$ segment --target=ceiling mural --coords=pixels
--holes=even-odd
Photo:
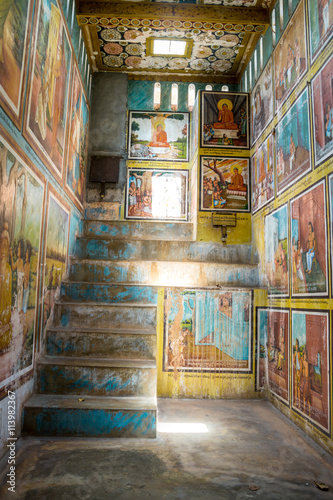
[[[241,7],[216,7],[189,5],[183,5],[188,2],[177,3],[171,7],[170,3],[154,2],[136,3],[124,1],[120,3],[108,2],[92,2],[81,0],[79,6],[78,21],[82,29],[92,71],[112,71],[125,72],[138,77],[169,76],[184,78],[218,80],[233,83],[238,82],[247,63],[261,35],[267,30],[268,11],[262,7],[256,9]],[[192,50],[188,57],[156,56],[147,51],[147,39],[153,37],[158,38],[187,39],[192,42]],[[142,17],[142,12],[150,15]],[[216,0],[204,0],[208,3]],[[241,0],[232,0],[233,3]]]

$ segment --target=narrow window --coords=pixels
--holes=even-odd
[[[196,93],[195,90],[195,86],[194,84],[190,84],[188,88],[188,107],[189,111],[192,111],[194,106],[195,101],[195,97]]]
[[[153,106],[155,110],[158,110],[160,108],[161,102],[161,86],[159,82],[156,82],[154,85],[153,105]]]
[[[171,93],[171,110],[173,111],[177,111],[178,107],[178,85],[174,83],[172,84]]]

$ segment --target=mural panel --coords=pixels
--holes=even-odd
[[[129,219],[177,220],[187,220],[188,214],[188,170],[183,170],[128,169],[126,197],[126,209],[125,216]]]
[[[311,171],[310,136],[308,98],[308,88],[304,91],[278,124],[276,128],[276,158],[277,194],[279,194],[288,188],[307,172]]]
[[[289,296],[289,276],[288,253],[288,205],[286,204],[265,217],[265,251],[266,273],[268,284],[268,295],[273,296]]]
[[[129,111],[129,118],[128,149],[128,158],[131,159],[155,161],[189,161],[189,151],[188,140],[189,132],[189,113],[176,113],[170,112],[166,113],[156,112],[141,112]]]
[[[7,0],[1,4],[0,25],[0,104],[16,125],[20,129],[23,111],[23,103],[25,79],[26,75],[30,33],[32,4],[32,0]]]
[[[267,64],[260,77],[251,94],[251,106],[252,138],[252,143],[253,145],[260,135],[273,118],[273,76],[272,59],[270,59]]]
[[[0,132],[1,200],[0,223],[1,231],[0,244],[1,248],[0,263],[0,381],[1,387],[25,373],[32,368],[34,351],[40,257],[40,247],[44,201],[44,181],[40,180],[34,172],[22,159],[17,146],[11,139],[5,139],[6,134],[1,128]]]
[[[191,161],[193,158],[195,153],[198,146],[199,136],[199,100],[198,95],[200,94],[197,94],[197,96],[191,117],[191,125],[190,130],[191,134],[191,143],[190,147],[191,151]]]
[[[276,47],[274,54],[275,86],[275,100],[276,110],[280,107],[295,86],[300,80],[307,70],[306,47],[306,35],[304,7],[304,2],[301,2],[295,13],[279,41]]]
[[[60,291],[61,279],[66,267],[68,252],[69,225],[70,215],[69,207],[51,190],[49,193],[47,213],[46,234],[44,253],[44,268],[43,285],[42,330],[44,331],[45,326],[53,310],[54,302],[55,298]]]
[[[85,181],[87,157],[89,118],[89,110],[86,97],[78,69],[75,64],[73,75],[71,101],[71,108],[69,124],[67,164],[66,183],[67,190],[78,207],[82,209],[84,197]]]
[[[313,61],[332,37],[333,29],[333,5],[331,1],[327,0],[308,0],[309,20],[310,47],[311,61]]]
[[[249,212],[249,160],[245,158],[211,157],[201,156],[201,174],[200,197],[200,210],[219,212],[226,211]]]
[[[72,51],[64,21],[56,0],[40,0],[38,7],[35,25],[35,43],[32,51],[26,116],[25,117],[24,132],[25,136],[37,153],[50,169],[55,176],[62,178],[66,155],[66,142],[67,122],[69,103],[69,88]]]
[[[315,164],[316,166],[331,155],[333,150],[333,56],[331,58],[312,81],[312,98],[313,107],[312,112],[313,118],[315,150]]]
[[[328,312],[322,312],[292,310],[292,408],[320,428],[328,433],[330,432],[330,388],[329,365],[329,316]]]
[[[291,203],[291,227],[292,249],[291,256],[292,278],[292,296],[296,297],[301,296],[326,296],[328,293],[327,231],[325,184],[325,179],[320,182],[292,200]]]
[[[274,309],[267,309],[257,308],[257,336],[258,340],[257,351],[257,388],[263,388],[266,384],[266,369],[268,378],[267,382],[273,394],[282,399],[285,403],[289,403],[289,311],[278,310]]]
[[[257,211],[272,200],[274,199],[274,140],[271,134],[260,146],[256,148],[256,152],[252,158],[252,168],[251,172],[252,186],[252,210],[254,214]]]
[[[172,371],[176,380],[179,372],[189,371],[218,372],[240,372],[251,373],[252,368],[251,357],[251,293],[236,291],[220,292],[181,290],[167,289],[165,295],[164,369],[164,371]]]
[[[248,102],[248,95],[239,93],[207,92],[203,91],[201,94],[201,147],[245,148],[249,148]]]
[[[328,179],[329,187],[329,200],[330,220],[329,225],[330,229],[329,232],[330,236],[331,256],[331,277],[332,295],[333,298],[333,174],[330,175]]]

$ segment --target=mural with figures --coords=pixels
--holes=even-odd
[[[327,238],[326,195],[325,179],[295,198],[291,202],[291,210],[292,268],[292,296],[326,296],[328,293],[328,266],[327,257],[328,253]]]
[[[252,157],[252,167],[251,171],[252,187],[252,211],[254,213],[269,202],[274,199],[274,139],[271,134],[261,145],[256,147],[255,153]]]
[[[48,197],[45,249],[44,262],[43,291],[43,317],[42,321],[43,329],[52,313],[54,304],[55,298],[59,293],[62,277],[66,267],[69,231],[69,217],[70,219],[69,207],[51,190]]]
[[[289,296],[289,275],[288,252],[288,208],[287,204],[266,216],[265,223],[265,251],[266,273],[268,284],[268,295],[273,296]]]
[[[315,149],[315,164],[317,165],[321,163],[331,155],[333,151],[333,57],[331,57],[312,81],[312,104],[313,102],[312,110],[314,129]]]
[[[61,11],[56,0],[40,0],[38,4],[38,14],[35,20],[36,35],[30,64],[27,110],[24,127],[24,134],[36,152],[47,165],[55,176],[62,178],[66,157],[66,138],[69,102],[69,89],[71,72],[72,50]]]
[[[43,222],[44,190],[45,184],[22,158],[19,149],[13,141],[3,138],[6,134],[0,129],[1,204],[0,219],[1,234],[0,275],[1,279],[0,296],[0,387],[31,369],[33,361],[39,276],[41,232]],[[12,199],[12,203],[7,202]]]
[[[14,0],[2,2],[1,6],[0,21],[0,103],[16,125],[20,128],[22,119],[23,109],[23,99],[28,51],[28,40],[30,35],[31,15],[33,4],[33,0]]]
[[[282,310],[258,308],[257,313],[257,388],[264,388],[267,383],[272,393],[286,403],[289,403],[289,310],[284,311]],[[266,374],[267,372],[268,380],[266,380]]]
[[[329,313],[323,311],[319,312],[309,311],[292,310],[292,405],[293,409],[300,413],[305,417],[324,431],[330,433],[330,394],[329,341]]]
[[[333,174],[331,174],[328,181],[329,185],[329,202],[330,218],[330,222],[329,231],[330,237],[331,257],[331,277],[332,295],[333,298],[333,264],[332,266],[333,260]]]
[[[311,60],[315,59],[317,56],[332,37],[333,31],[333,3],[328,0],[308,0],[309,12],[309,30],[310,46]]]
[[[181,371],[200,371],[217,372],[221,371],[250,373],[252,369],[251,356],[251,293],[238,291],[214,292],[209,291],[175,290],[168,289],[165,293],[164,370],[173,372],[175,380]]]
[[[75,203],[82,209],[85,189],[85,181],[87,157],[89,118],[89,109],[79,72],[75,65],[73,75],[71,101],[71,107],[69,123],[67,165],[66,186]]]
[[[252,144],[258,139],[260,135],[273,118],[273,76],[272,59],[270,59],[267,64],[260,77],[251,94],[251,104]]]

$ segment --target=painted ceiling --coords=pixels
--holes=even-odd
[[[238,83],[258,41],[268,28],[269,12],[267,0],[198,0],[197,4],[190,0],[181,2],[117,1],[119,2],[79,0],[77,19],[81,27],[91,66],[92,72],[101,71],[126,72],[134,78],[144,78],[179,79],[185,81],[210,81],[230,83]],[[193,48],[189,57],[168,57],[148,55],[146,43],[148,37],[169,37],[175,39],[187,39],[193,41]]]

